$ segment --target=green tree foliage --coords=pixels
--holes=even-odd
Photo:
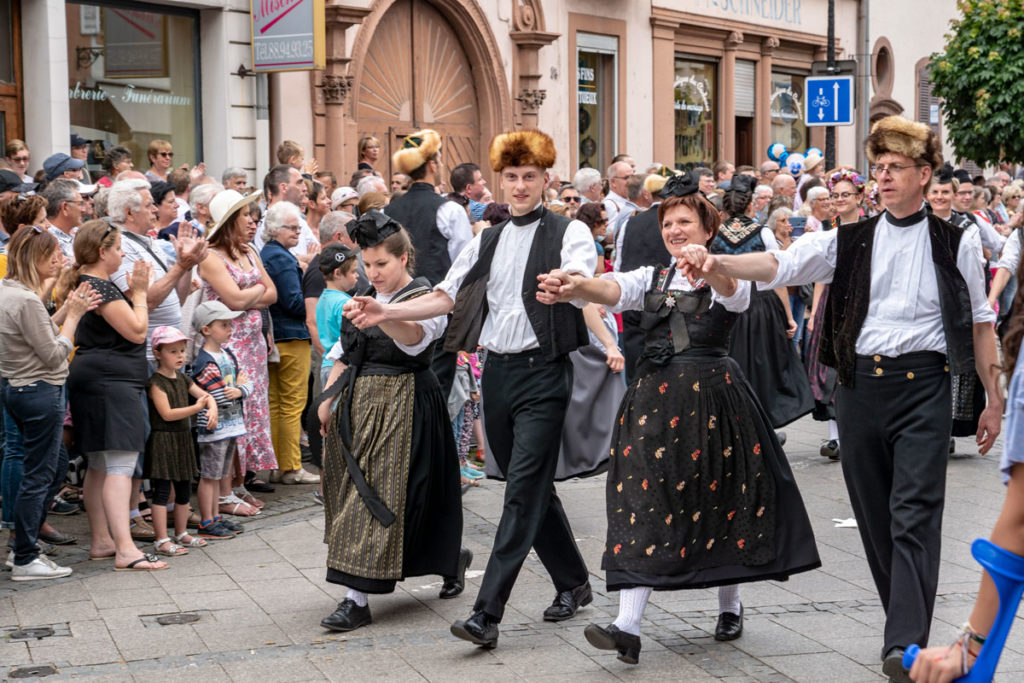
[[[1024,136],[1020,132],[1024,119],[1024,4],[1020,0],[959,0],[960,19],[951,22],[951,31],[946,34],[945,52],[931,55],[931,77],[934,94],[941,98],[948,137],[960,157],[984,164],[999,161],[1024,163]]]

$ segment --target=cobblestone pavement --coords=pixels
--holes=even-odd
[[[806,419],[788,428],[788,453],[813,524],[824,567],[782,583],[745,584],[740,590],[746,613],[744,636],[731,643],[716,643],[712,637],[718,604],[713,590],[654,593],[643,624],[643,649],[639,666],[629,666],[587,645],[582,632],[588,622],[608,623],[616,611],[617,595],[605,593],[600,564],[604,527],[604,477],[558,486],[592,576],[595,602],[567,623],[544,623],[539,617],[554,591],[536,557],[529,557],[510,600],[497,649],[485,652],[450,636],[449,622],[469,614],[500,512],[502,484],[488,481],[465,495],[465,543],[475,554],[466,593],[455,600],[438,600],[439,577],[410,578],[393,595],[371,597],[374,624],[348,635],[332,634],[319,628],[319,619],[331,612],[345,590],[325,583],[322,508],[313,504],[309,487],[295,487],[272,502],[242,536],[172,560],[167,572],[115,574],[107,562],[88,562],[85,549],[62,550],[57,559],[74,567],[74,576],[56,581],[13,583],[0,574],[0,670],[5,676],[25,667],[54,667],[46,680],[159,681],[477,681],[599,681],[623,679],[690,681],[879,681],[882,618],[856,529],[834,527],[832,519],[852,517],[838,464],[817,455],[824,425]],[[942,564],[932,641],[945,643],[968,614],[980,572],[968,553],[971,540],[989,532],[1004,498],[996,456],[978,457],[969,439],[961,439],[949,467]],[[1002,658],[999,681],[1024,679],[1024,630],[1018,625]],[[160,625],[158,616],[186,612],[196,615],[193,623]],[[17,630],[50,626],[54,634],[38,639]]]

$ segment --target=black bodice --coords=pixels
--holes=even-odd
[[[359,331],[347,318],[342,322],[341,339],[347,362],[359,366],[358,375],[396,375],[425,370],[430,368],[436,341],[430,344],[416,356],[410,356],[400,349],[395,342],[377,327]],[[418,297],[430,292],[429,281],[421,277],[413,280],[392,299],[391,304]],[[373,297],[376,293],[372,288],[363,295]]]
[[[671,288],[672,279],[678,275],[675,267],[659,271],[655,269],[650,288],[645,295],[644,308],[641,318],[641,327],[645,333],[644,350],[640,361],[648,360],[660,365],[668,363],[674,358],[701,356],[721,357],[728,354],[730,333],[740,314],[728,311],[721,305],[712,305],[712,290],[706,283],[694,291],[688,292]]]

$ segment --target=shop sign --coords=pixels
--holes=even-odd
[[[146,87],[139,87],[132,83],[98,84],[93,87],[83,87],[80,81],[73,86],[69,88],[69,100],[104,102],[120,102],[129,104],[157,105],[162,107],[171,106],[192,107],[192,97],[187,95],[179,95],[169,92]]]
[[[800,97],[800,93],[796,91],[790,86],[777,88],[772,94],[770,100],[770,110],[772,118],[781,119],[787,123],[800,119],[802,112]]]
[[[803,0],[684,0],[683,7],[679,7],[679,0],[656,0],[654,4],[673,9],[681,9],[693,11],[712,16],[723,16],[744,21],[762,23],[766,22],[793,27],[803,27],[805,23]]]
[[[323,69],[325,65],[325,11],[324,0],[251,0],[252,58],[254,72],[266,72]]]
[[[675,110],[694,112],[698,115],[710,110],[708,94],[709,88],[707,80],[703,78],[699,79],[693,75],[682,77],[677,77],[674,82],[675,98]],[[687,91],[696,95],[699,103],[693,101],[686,95]]]
[[[104,73],[107,78],[147,78],[167,76],[167,61],[165,15],[117,8],[103,8],[104,44]]]

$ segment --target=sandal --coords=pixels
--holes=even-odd
[[[479,487],[479,482],[475,479],[469,478],[461,475],[461,483],[463,487]]]
[[[228,514],[245,517],[251,517],[260,514],[260,510],[251,506],[233,494],[226,496],[221,496],[218,501],[219,503],[219,511],[223,514]]]
[[[244,486],[233,489],[233,494],[247,504],[254,508],[261,509],[265,506],[265,502],[256,498]]]
[[[186,532],[185,533],[179,534],[174,537],[177,544],[184,548],[197,548],[206,547],[208,544],[206,540],[196,536],[192,536]],[[188,542],[184,542],[183,538],[188,537],[192,540]]]
[[[156,555],[160,555],[170,557],[178,556],[188,554],[189,551],[184,547],[173,543],[169,537],[167,537],[154,542],[154,551]]]
[[[168,568],[167,563],[160,560],[154,555],[144,552],[143,556],[131,562],[124,567],[114,567],[114,571],[160,571]],[[138,564],[146,562],[152,565],[161,564],[164,566],[139,567]]]

